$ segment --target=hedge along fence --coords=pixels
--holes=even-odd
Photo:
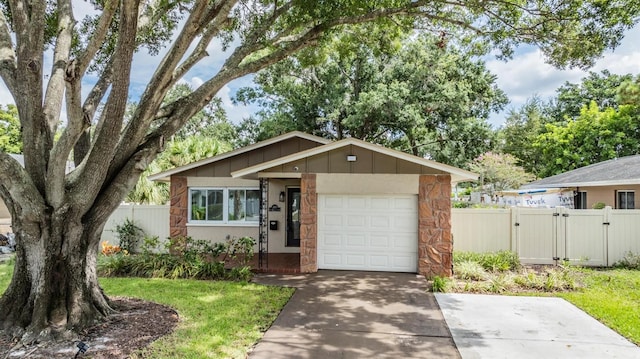
[[[523,263],[536,264],[556,264],[562,261],[591,266],[611,266],[622,259],[628,252],[640,253],[640,210],[615,210],[609,207],[599,210],[577,210],[562,208],[531,208],[514,207],[505,209],[452,209],[452,231],[454,238],[454,251],[488,252],[506,250],[515,251]]]
[[[116,227],[125,223],[126,219],[130,220],[144,231],[145,235],[150,237],[157,236],[161,244],[166,243],[169,236],[169,216],[170,206],[166,205],[143,205],[123,204],[111,215],[104,228],[101,236],[101,240],[112,245],[119,244]],[[138,242],[138,246],[142,244]]]

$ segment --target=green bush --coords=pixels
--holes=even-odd
[[[614,264],[614,267],[620,268],[631,269],[637,270],[640,269],[640,254],[637,254],[630,251],[629,251],[627,252],[626,252],[623,258],[619,261]]]
[[[446,292],[448,288],[449,284],[449,282],[447,278],[438,276],[436,276],[432,278],[432,292]]]
[[[478,281],[484,279],[487,273],[480,263],[473,261],[461,261],[463,262],[454,263],[454,272],[457,277],[461,279]]]
[[[170,239],[166,246],[171,248],[170,253],[155,254],[153,251],[160,245],[156,237],[146,238],[142,248],[142,253],[138,255],[129,255],[122,253],[109,256],[101,256],[98,263],[99,274],[103,276],[138,277],[182,278],[203,279],[213,280],[222,279],[248,281],[252,275],[251,269],[247,264],[253,255],[253,239],[248,237],[230,239],[225,243],[217,243],[213,245],[204,240],[195,240],[190,237],[182,237]],[[226,268],[229,264],[233,265],[230,269]]]
[[[132,221],[127,217],[122,225],[116,225],[115,233],[119,240],[119,245],[121,249],[130,253],[134,253],[137,245],[141,239],[145,237],[145,232]]]
[[[515,252],[507,251],[499,251],[497,252],[484,253],[464,252],[454,252],[453,259],[455,265],[464,262],[475,262],[481,265],[486,271],[493,272],[501,272],[519,269],[521,266],[519,258]]]

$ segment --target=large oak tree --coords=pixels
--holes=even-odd
[[[18,245],[13,279],[0,301],[0,324],[27,343],[63,333],[73,333],[111,312],[108,300],[98,285],[95,266],[99,240],[105,221],[136,183],[140,174],[162,149],[165,139],[176,132],[230,81],[269,66],[303,49],[321,43],[327,34],[341,30],[342,26],[392,17],[412,17],[420,28],[433,32],[456,26],[477,39],[487,39],[501,53],[509,56],[517,43],[537,44],[554,65],[587,65],[605,49],[617,45],[625,29],[633,25],[638,12],[638,1],[593,1],[585,0],[513,1],[367,0],[361,1],[255,0],[91,0],[98,14],[79,22],[74,16],[74,0],[2,0],[0,15],[0,74],[18,109],[24,146],[25,168],[8,155],[0,152],[0,194],[11,212]],[[167,91],[206,57],[209,43],[216,38],[228,47],[222,67],[211,71],[203,83],[191,93],[162,106]],[[165,45],[166,51],[139,97],[138,106],[125,122],[134,53],[144,47],[155,53]],[[71,155],[77,167],[66,174],[66,162]],[[65,124],[60,137],[54,137],[61,122]],[[82,88],[89,83],[93,84],[84,97]],[[63,103],[66,107],[65,118],[61,118]],[[44,67],[50,57],[52,65]]]

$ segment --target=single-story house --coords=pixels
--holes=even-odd
[[[262,142],[150,176],[150,180],[170,181],[170,235],[224,242],[226,237],[250,236],[258,240],[259,270],[272,271],[268,263],[275,263],[285,257],[293,258],[293,272],[310,273],[322,269],[415,272],[427,275],[452,275],[452,242],[450,216],[451,182],[476,180],[478,176],[471,172],[352,138],[332,141],[300,132],[291,132]]]
[[[633,155],[601,162],[549,177],[523,185],[520,189],[551,188],[575,188],[574,209],[590,209],[597,203],[602,203],[616,209],[636,209],[640,207],[635,201],[635,193],[640,191],[640,155]]]

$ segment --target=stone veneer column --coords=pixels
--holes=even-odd
[[[173,237],[187,236],[188,204],[188,196],[187,177],[180,177],[172,176],[170,184],[170,237],[175,238]]]
[[[302,174],[301,183],[301,197],[300,220],[301,224],[300,233],[300,269],[301,273],[312,273],[318,271],[317,262],[317,204],[316,181],[316,174]]]
[[[421,175],[419,182],[419,231],[418,254],[418,272],[429,277],[436,276],[451,277],[452,273],[452,251],[453,247],[451,229],[451,180],[450,175]]]

